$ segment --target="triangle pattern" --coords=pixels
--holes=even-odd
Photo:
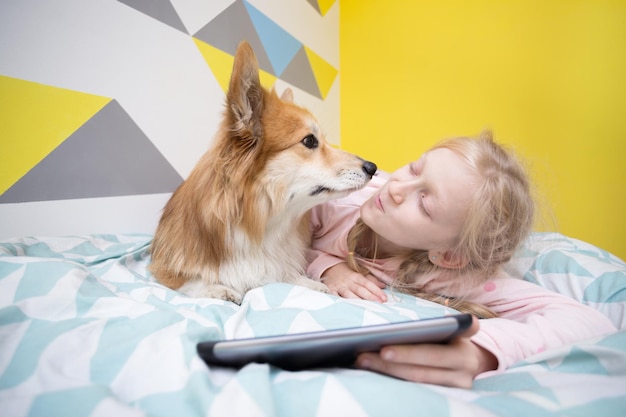
[[[310,5],[319,13],[322,14],[317,0],[307,0]]]
[[[319,10],[322,16],[325,16],[326,14],[329,10],[336,2],[336,0],[318,0],[317,2],[319,6]]]
[[[224,92],[228,92],[230,76],[232,70],[234,58],[233,56],[200,40],[196,38],[193,38],[194,42],[211,70],[221,88]]]
[[[187,30],[188,35],[195,33],[207,24],[211,20],[237,0],[212,0],[208,1],[204,0],[170,0]]]
[[[234,60],[233,56],[199,40],[194,38],[194,41],[208,65],[209,65],[220,86],[225,93],[228,91]],[[261,83],[267,90],[271,89],[278,77],[260,69],[259,74]]]
[[[119,2],[139,11],[167,25],[184,33],[188,33],[178,14],[169,0],[118,0]]]
[[[294,56],[302,46],[300,42],[270,19],[248,3],[244,3],[248,11],[249,15],[264,46],[267,54],[271,62],[275,74],[280,75],[282,73]]]
[[[333,84],[338,72],[337,70],[262,13],[245,0],[236,0],[198,31],[194,36],[194,40],[202,55],[209,65],[223,90],[226,91],[232,67],[232,59],[240,42],[246,39],[254,50],[262,73],[261,80],[263,85],[270,88],[278,77],[298,88],[321,99],[325,98]],[[228,59],[222,54],[216,53],[216,49],[232,56]],[[329,8],[335,3],[324,2]],[[237,33],[233,32],[232,27],[237,27]],[[316,2],[314,7],[318,8]]]
[[[103,108],[3,194],[0,197],[0,203],[17,203],[37,201],[105,197],[173,192],[182,181],[181,177],[116,101],[112,100]]]
[[[89,119],[106,105],[112,99],[4,76],[0,76],[0,150],[0,195],[7,190]]]
[[[313,51],[305,46],[304,49],[314,74],[322,99],[325,99],[336,78],[338,71],[332,66]]]
[[[322,98],[321,94],[304,48],[304,47],[299,50],[283,73],[282,73],[280,78],[289,83],[308,92],[313,95],[319,98]]]
[[[248,41],[255,52],[260,68],[265,71],[275,75],[274,70],[272,66],[245,6],[243,0],[238,0],[231,5],[196,33],[194,37],[221,50],[234,56],[239,43],[244,40]],[[236,27],[237,31],[231,30]]]
[[[307,0],[309,4],[315,8],[315,9],[320,15],[325,16],[325,15],[331,7],[335,4],[336,0]]]

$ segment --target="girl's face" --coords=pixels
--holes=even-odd
[[[375,194],[362,205],[360,212],[363,221],[376,233],[385,240],[402,248],[428,250],[449,250],[458,237],[467,213],[470,200],[477,187],[477,176],[462,158],[447,148],[437,148],[426,153],[418,160],[408,164],[393,173],[387,183]]]

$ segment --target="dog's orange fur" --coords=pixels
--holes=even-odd
[[[152,261],[149,269],[161,283],[190,295],[212,297],[239,302],[246,290],[271,282],[290,282],[323,291],[328,289],[322,284],[304,277],[304,251],[307,244],[308,226],[305,214],[314,205],[342,196],[365,185],[377,169],[375,165],[327,144],[315,118],[305,109],[294,104],[291,90],[286,90],[280,98],[273,90],[269,92],[260,85],[256,57],[248,44],[244,41],[237,50],[227,97],[224,118],[212,148],[199,161],[187,179],[174,193],[165,208],[151,247]]]

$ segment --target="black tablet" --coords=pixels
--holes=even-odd
[[[359,353],[379,351],[383,346],[399,344],[428,343],[444,343],[467,330],[473,321],[470,314],[458,314],[449,316],[379,325],[265,337],[201,342],[196,347],[201,358],[209,365],[232,367],[240,367],[251,362],[268,363],[286,370],[299,370],[323,367],[351,367]]]

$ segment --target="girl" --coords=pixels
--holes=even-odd
[[[526,174],[516,159],[486,133],[477,139],[455,138],[438,144],[420,158],[389,175],[379,173],[367,187],[348,196],[316,207],[311,213],[312,245],[308,255],[308,275],[324,282],[335,295],[385,302],[387,297],[383,289],[390,286],[489,320],[476,321],[468,333],[446,345],[421,345],[389,346],[379,352],[359,355],[357,366],[409,380],[452,386],[471,387],[474,378],[505,369],[514,363],[543,350],[591,337],[607,334],[616,330],[610,321],[600,313],[575,301],[523,280],[507,277],[500,267],[511,258],[520,242],[527,236],[532,226],[534,209]]]

